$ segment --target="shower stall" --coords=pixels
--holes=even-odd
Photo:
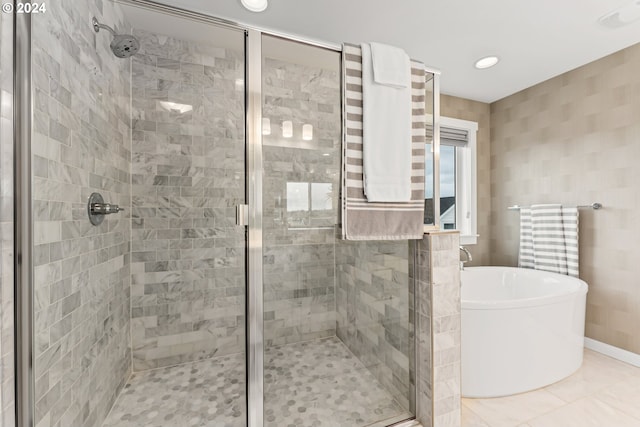
[[[416,413],[416,362],[414,309],[415,247],[410,241],[349,242],[339,239],[342,139],[341,58],[340,48],[261,30],[145,0],[62,1],[47,3],[47,13],[16,17],[15,24],[2,15],[0,54],[6,55],[7,39],[13,35],[16,62],[11,76],[2,61],[2,281],[2,360],[13,361],[11,274],[15,239],[16,411],[20,426],[48,427],[269,426],[386,426],[413,419]],[[8,427],[13,405],[4,385],[13,380],[14,364],[2,363],[2,414]],[[437,117],[437,76],[427,73],[429,118]]]

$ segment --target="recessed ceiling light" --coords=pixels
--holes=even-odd
[[[265,10],[267,8],[268,4],[268,0],[241,0],[242,5],[247,9],[250,11],[255,12],[261,12]]]
[[[598,21],[603,26],[614,29],[619,28],[632,23],[640,19],[640,0],[635,0],[624,6],[602,16]]]
[[[500,59],[496,56],[488,56],[480,59],[475,62],[475,68],[480,69],[486,69],[492,67],[498,63]]]

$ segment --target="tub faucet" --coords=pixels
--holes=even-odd
[[[460,263],[460,269],[463,270],[464,270],[464,265],[467,261],[468,262],[472,261],[472,256],[469,250],[463,246],[461,246],[459,247],[460,251],[464,252],[465,256],[466,256],[466,260],[461,260]]]

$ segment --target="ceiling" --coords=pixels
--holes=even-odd
[[[456,0],[269,0],[269,7],[263,13],[252,13],[243,8],[238,0],[162,0],[163,3],[232,20],[237,22],[329,43],[377,41],[402,47],[413,57],[442,72],[441,93],[487,102],[492,102],[624,48],[640,42],[640,20],[621,28],[611,29],[598,24],[598,18],[618,8],[639,0],[486,0],[482,1]],[[486,70],[476,70],[473,66],[476,59],[491,54],[501,57],[499,65]]]

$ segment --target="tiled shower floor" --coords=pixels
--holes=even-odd
[[[409,416],[356,357],[346,347],[337,337],[275,347],[265,350],[265,427],[349,427],[366,426],[383,420],[398,421]],[[192,363],[133,374],[102,427],[154,427],[177,426],[240,427],[245,426],[244,401],[244,355],[238,354]]]

